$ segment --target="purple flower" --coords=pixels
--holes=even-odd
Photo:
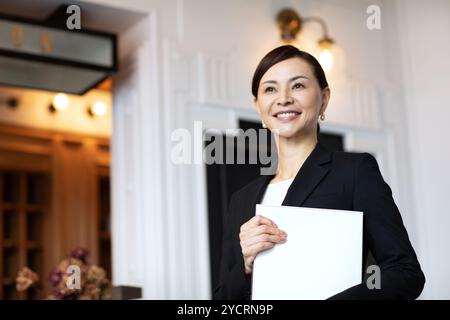
[[[83,262],[83,263],[87,263],[89,252],[85,249],[80,247],[71,251],[70,255],[69,256],[73,258],[77,259]]]
[[[54,269],[50,274],[49,278],[49,282],[50,282],[52,286],[57,286],[60,281],[62,277],[62,272],[60,270],[56,269]]]
[[[54,289],[51,294],[48,298],[52,300],[77,300],[78,298],[78,294],[77,292],[69,291],[65,292],[55,289]]]

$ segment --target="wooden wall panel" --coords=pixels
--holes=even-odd
[[[53,132],[36,129],[23,128],[0,124],[0,170],[10,170],[22,172],[33,172],[44,173],[48,178],[46,193],[49,199],[48,208],[41,209],[46,213],[42,223],[45,233],[43,237],[43,248],[42,283],[47,293],[49,288],[47,278],[53,267],[73,249],[77,247],[88,248],[92,263],[99,263],[99,244],[101,240],[99,229],[99,176],[109,177],[110,156],[109,151],[109,139],[72,134]],[[0,253],[0,289],[2,289],[2,257]],[[21,218],[26,212],[25,207],[19,209]],[[27,246],[26,240],[22,237],[19,245]],[[21,264],[26,263],[25,257],[20,257]],[[0,178],[0,190],[5,187]],[[2,203],[0,198],[0,219],[2,212],[1,207]],[[26,181],[22,181],[21,186],[26,186]],[[0,236],[0,249],[2,239]]]
[[[0,168],[12,170],[26,171],[43,172],[49,172],[51,168],[50,156],[44,156],[33,154],[28,154],[15,151],[7,151],[0,149]]]
[[[52,186],[53,200],[52,219],[54,228],[53,233],[54,239],[60,239],[59,245],[54,247],[54,253],[56,261],[73,249],[80,246],[86,248],[90,251],[92,262],[97,262],[98,252],[98,245],[97,204],[98,192],[96,185],[95,141],[91,139],[85,139],[78,143],[64,140],[61,136],[54,140],[52,166],[53,180]]]

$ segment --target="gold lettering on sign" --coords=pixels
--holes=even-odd
[[[21,48],[23,44],[25,35],[24,32],[23,28],[21,26],[15,25],[10,30],[11,44],[12,42],[13,47],[17,48]]]
[[[42,32],[40,35],[40,46],[42,51],[46,53],[51,53],[53,50],[53,48],[51,34],[50,32]]]

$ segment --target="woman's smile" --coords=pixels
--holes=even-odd
[[[283,123],[288,122],[295,120],[301,116],[302,112],[294,111],[280,111],[273,115],[273,117],[274,117],[279,121]]]

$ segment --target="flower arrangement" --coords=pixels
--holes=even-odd
[[[58,264],[50,274],[49,279],[52,289],[51,293],[47,297],[47,299],[56,300],[102,300],[111,298],[111,284],[107,277],[104,269],[95,265],[89,263],[89,258],[88,251],[82,248],[78,248],[71,251],[69,255]],[[33,287],[38,290],[41,289],[38,275],[29,268],[25,267],[18,272],[16,279],[16,289],[20,292],[26,291]],[[71,274],[67,272],[69,266],[75,266],[79,267],[80,273],[80,285],[79,289],[73,288],[67,285],[69,278]]]

